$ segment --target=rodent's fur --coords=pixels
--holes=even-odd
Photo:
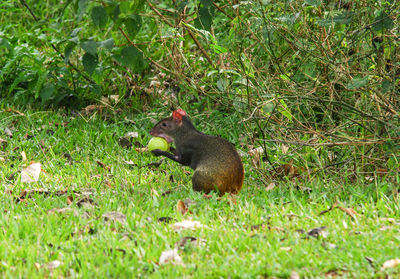
[[[172,117],[165,118],[157,123],[150,132],[151,135],[165,138],[169,142],[175,142],[176,150],[174,154],[165,151],[157,150],[151,151],[157,155],[161,155],[169,158],[185,166],[189,166],[194,170],[194,174],[192,178],[193,189],[207,193],[213,190],[217,190],[222,196],[225,192],[236,194],[239,192],[243,184],[244,176],[244,169],[241,159],[233,145],[228,141],[219,137],[207,135],[197,130],[192,123],[183,110],[178,110],[174,112]]]

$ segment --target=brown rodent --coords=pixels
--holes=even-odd
[[[207,135],[197,130],[192,123],[186,114],[181,108],[173,112],[172,116],[162,120],[155,125],[150,132],[151,135],[164,138],[170,143],[173,141],[176,147],[174,154],[157,149],[152,151],[155,155],[161,155],[173,160],[185,166],[189,166],[194,170],[194,174],[192,178],[193,189],[207,193],[213,190],[217,190],[222,195],[227,192],[237,194],[242,187],[244,178],[244,169],[241,159],[233,145],[226,140],[219,137]]]

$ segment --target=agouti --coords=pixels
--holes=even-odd
[[[244,178],[244,169],[241,159],[233,145],[226,140],[219,137],[207,135],[197,130],[192,123],[186,114],[181,108],[173,112],[171,117],[166,118],[157,123],[150,132],[151,135],[164,138],[170,143],[173,141],[176,147],[174,154],[157,149],[152,151],[156,155],[161,155],[173,160],[185,166],[189,166],[194,170],[194,174],[192,178],[193,189],[197,191],[202,191],[207,193],[215,189],[221,195],[227,192],[237,194],[242,187]]]

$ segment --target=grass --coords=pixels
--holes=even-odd
[[[157,119],[162,116],[130,113],[102,115],[83,116],[51,111],[40,112],[24,111],[24,116],[2,110],[0,114],[0,137],[9,142],[0,154],[1,208],[0,223],[0,276],[4,278],[135,278],[139,277],[164,278],[289,278],[293,270],[303,278],[384,278],[400,275],[399,267],[381,270],[382,263],[400,257],[398,188],[395,184],[379,179],[369,182],[361,179],[354,184],[334,178],[322,177],[313,181],[277,181],[274,189],[266,191],[261,179],[245,156],[246,178],[244,188],[235,199],[225,196],[220,199],[215,195],[210,199],[204,199],[201,193],[193,192],[187,170],[170,161],[164,161],[158,169],[144,166],[159,159],[149,154],[120,147],[117,139],[132,130],[139,133],[138,141],[145,145],[149,139],[150,118]],[[171,249],[186,235],[206,240],[205,245],[188,244],[178,251],[185,265],[158,264],[161,252]],[[21,169],[28,165],[29,161],[41,162],[43,171],[38,183],[22,184],[19,178]],[[159,217],[171,217],[178,221],[192,219],[201,222],[205,227],[194,230],[174,231],[170,224],[159,222]],[[66,193],[60,196],[35,193],[18,203],[17,199],[23,190],[43,188],[53,193],[66,188]],[[219,119],[213,127],[196,122],[205,132],[216,131],[221,132],[233,121],[227,118],[228,125]],[[182,216],[176,209],[177,202],[188,198],[195,202],[186,216]],[[105,220],[102,215],[112,211],[117,211],[126,215],[126,224]],[[321,211],[328,209],[338,199],[342,207],[354,209],[358,214],[353,218],[338,208],[321,215]],[[306,235],[310,229],[326,226],[326,234],[313,237]],[[88,189],[93,192],[88,195],[94,203],[80,206],[80,200]],[[74,210],[63,213],[49,213],[50,209],[68,207]],[[3,133],[5,126],[13,130],[12,139]],[[61,264],[53,269],[47,265],[56,260]],[[65,153],[72,155],[73,163],[69,165]],[[226,136],[235,143],[237,134]],[[131,160],[139,166],[132,166],[124,163]],[[27,161],[22,160],[21,151],[27,154]],[[97,161],[104,163],[109,169],[102,167]],[[68,197],[73,198],[72,204],[68,204]]]

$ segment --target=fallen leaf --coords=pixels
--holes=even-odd
[[[83,198],[79,199],[76,203],[78,207],[80,207],[91,208],[95,206],[93,205],[97,205],[96,204],[93,199],[92,199],[88,197],[81,197]]]
[[[398,266],[399,264],[400,266],[400,259],[392,259],[387,261],[386,261],[382,264],[381,269],[382,270],[389,268],[393,268]]]
[[[181,239],[175,244],[175,247],[179,249],[179,248],[183,248],[189,243],[195,246],[197,246],[204,245],[206,242],[206,240],[190,236],[186,236]]]
[[[184,265],[181,257],[179,256],[178,251],[176,248],[174,248],[176,249],[163,251],[161,255],[159,260],[159,264],[163,265],[164,264],[170,264],[168,263],[175,265]]]
[[[4,133],[11,138],[13,137],[13,134],[11,130],[10,129],[6,127],[4,130]]]
[[[249,150],[248,152],[251,157],[253,165],[256,167],[258,167],[260,164],[261,160],[261,156],[264,152],[264,149],[261,147],[257,147],[259,148],[254,148]]]
[[[139,135],[138,132],[129,132],[127,133],[126,133],[125,137],[132,138],[138,138]]]
[[[353,209],[351,208],[346,208],[339,206],[336,207],[339,208],[339,209],[347,214],[354,219],[358,213]]]
[[[184,215],[188,212],[188,208],[187,207],[183,201],[179,200],[177,203],[176,207],[177,211],[183,215]]]
[[[76,209],[71,208],[67,207],[65,208],[54,208],[47,211],[48,213],[52,214],[56,213],[63,214],[67,213],[72,212],[75,214],[77,213]]]
[[[111,221],[116,221],[124,225],[126,224],[126,215],[123,214],[119,212],[115,211],[111,211],[111,212],[104,213],[102,216],[106,221],[113,220]]]
[[[26,183],[36,182],[39,180],[39,176],[41,171],[41,164],[39,163],[33,163],[26,168],[21,171],[21,182]]]
[[[269,191],[274,189],[275,187],[276,186],[274,182],[271,182],[265,189],[265,191]]]
[[[32,135],[29,135],[27,132],[24,136],[24,139],[28,140],[36,136]]]
[[[289,150],[289,146],[284,144],[281,145],[282,154],[287,154],[288,150]]]
[[[325,237],[327,236],[326,227],[327,226],[323,226],[321,227],[315,228],[309,231],[307,234],[310,236],[318,238],[320,236]]]
[[[8,108],[4,111],[9,112],[15,113],[21,116],[24,116],[25,114],[21,112],[20,112],[17,110],[10,108]]]
[[[176,222],[176,219],[175,219],[171,217],[161,217],[157,219],[158,222],[165,223],[171,223],[172,221]]]
[[[61,264],[62,263],[58,260],[53,260],[55,261],[52,261],[46,264],[46,268],[50,269],[50,270],[58,268]]]
[[[288,251],[286,252],[291,251],[292,251],[292,248],[290,247],[280,247],[280,250],[284,251]]]
[[[124,148],[130,148],[132,147],[132,143],[129,138],[125,137],[120,137],[118,141],[120,146],[122,146]]]
[[[5,140],[1,138],[0,139],[0,148],[1,150],[5,150],[8,144],[9,143]]]
[[[23,151],[19,154],[21,154],[22,160],[23,161],[27,161],[27,157],[25,151]]]
[[[34,265],[37,270],[39,270],[41,266],[40,264],[36,262]]]
[[[292,271],[290,275],[289,279],[300,279],[300,278],[299,274],[295,271]]]
[[[199,222],[197,221],[185,220],[181,222],[178,222],[172,225],[172,226],[175,231],[179,231],[187,229],[195,229],[200,228],[205,226],[203,225]]]
[[[109,171],[110,171],[111,168],[102,162],[98,160],[96,160],[96,163],[103,168]]]
[[[71,153],[65,152],[64,151],[63,155],[67,160],[67,162],[68,160],[67,165],[72,165],[73,163],[73,159],[71,155],[69,154]]]
[[[196,202],[188,198],[184,200],[183,199],[183,203],[188,207],[191,205],[196,205]]]

